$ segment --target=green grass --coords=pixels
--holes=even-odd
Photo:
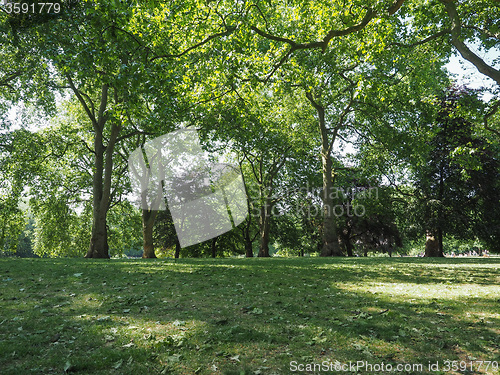
[[[423,364],[423,371],[407,369],[397,374],[499,374],[491,365],[486,371],[486,362],[479,368],[480,361],[500,361],[500,258],[463,258],[445,259],[387,258],[325,259],[321,258],[283,259],[233,259],[147,260],[27,259],[0,259],[0,374],[218,374],[292,374],[290,362],[346,364],[364,361],[372,365]],[[467,371],[445,371],[446,361],[457,361],[458,370],[467,363]],[[440,371],[428,371],[428,364],[439,362]],[[341,372],[297,371],[293,373],[356,373],[352,371]],[[361,366],[359,374],[386,373],[367,370]]]

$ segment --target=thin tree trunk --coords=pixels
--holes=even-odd
[[[353,247],[351,236],[351,228],[349,227],[345,236],[344,235],[344,240],[346,248],[347,255],[350,257],[353,257]]]
[[[180,249],[181,249],[179,240],[177,238],[176,242],[175,253],[174,257],[176,258],[174,259],[178,259],[180,255]]]
[[[444,257],[443,239],[443,232],[441,227],[439,227],[437,232],[438,238],[438,245],[440,257]]]
[[[245,257],[249,258],[254,256],[253,253],[253,241],[250,233],[252,222],[252,209],[250,201],[250,197],[248,191],[246,181],[244,175],[242,174],[243,185],[245,190],[245,194],[247,202],[248,217],[247,217],[245,225],[243,229],[243,233],[245,249]],[[240,171],[242,168],[242,160],[239,161]]]
[[[245,231],[244,237],[245,245],[245,257],[249,258],[252,257],[253,257],[253,243],[250,235],[248,227]]]
[[[260,222],[260,247],[258,257],[270,257],[269,250],[270,228],[272,197],[266,196],[264,205],[261,207]]]
[[[218,239],[218,237],[214,237],[211,242],[211,254],[212,258],[216,258],[216,252],[217,248],[216,244]]]
[[[154,224],[158,211],[152,210],[142,209],[142,220],[143,228],[142,226],[143,236],[143,253],[142,258],[157,258],[154,251],[153,238],[153,230]]]

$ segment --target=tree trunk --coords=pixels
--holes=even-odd
[[[323,247],[321,252],[321,256],[343,256],[338,241],[336,224],[333,210],[334,208],[332,170],[333,164],[329,154],[324,152],[327,151],[323,149],[323,153],[322,157],[323,161],[323,210],[324,214],[323,231]]]
[[[92,235],[89,248],[85,258],[109,258],[109,246],[107,240],[107,227],[106,214],[105,210],[100,210],[98,206],[94,208],[94,213],[92,231]]]
[[[245,257],[249,258],[254,256],[253,253],[253,242],[250,231],[251,231],[252,220],[253,214],[246,182],[244,175],[242,174],[243,185],[245,190],[245,194],[247,202],[247,208],[249,214],[246,220],[245,226],[242,228],[245,248]],[[242,161],[239,161],[240,170],[242,170]]]
[[[261,208],[260,219],[260,247],[258,257],[270,257],[269,250],[270,226],[271,213],[272,205],[272,197],[266,195],[264,204]]]
[[[93,178],[93,218],[92,233],[89,248],[85,258],[109,258],[109,248],[107,236],[107,213],[109,209],[111,200],[111,187],[113,167],[113,160],[114,146],[121,128],[117,123],[112,123],[108,144],[104,147],[104,129],[107,119],[106,111],[109,85],[105,84],[102,87],[100,107],[97,120],[90,111],[88,114],[93,123],[95,133],[94,138],[95,168]],[[88,109],[78,90],[74,87],[73,82],[69,79],[72,88],[79,99],[83,104],[88,112]]]
[[[438,243],[440,256],[444,257],[443,239],[443,232],[441,227],[439,227],[437,232],[438,238]]]
[[[249,258],[252,257],[253,257],[253,243],[250,236],[249,230],[246,230],[245,233],[244,237],[245,245],[245,257]]]
[[[154,251],[153,240],[153,230],[154,224],[158,211],[154,210],[150,210],[142,209],[142,221],[143,227],[142,225],[143,237],[143,253],[142,258],[157,258]]]
[[[345,242],[347,254],[349,257],[353,257],[353,246],[351,241],[350,234],[346,237]]]
[[[322,196],[324,217],[323,222],[323,245],[320,256],[343,256],[343,254],[338,241],[337,230],[334,213],[333,171],[333,163],[331,157],[331,150],[336,138],[338,127],[334,130],[330,140],[325,120],[325,108],[318,104],[314,99],[312,93],[307,93],[306,96],[316,110],[318,115],[318,122],[321,134],[322,148],[321,152],[322,160],[323,188],[323,192]]]
[[[105,155],[107,160],[107,156],[108,152],[105,153],[105,148],[103,142],[103,134],[102,130],[96,132],[94,140],[95,162],[95,169],[93,177],[93,217],[92,234],[89,248],[85,258],[109,258],[109,246],[107,240],[107,213],[109,206],[109,201],[110,191],[105,191],[105,181],[108,176],[104,176],[105,173],[111,171],[105,171]]]
[[[349,257],[353,257],[353,251],[354,245],[353,247],[351,236],[352,232],[352,228],[349,221],[347,221],[346,224],[346,228],[342,231],[340,235],[345,245],[346,250],[347,254]]]
[[[426,238],[425,248],[425,252],[424,256],[427,257],[444,257],[442,250],[440,247],[438,235],[435,233],[438,231],[427,231]]]
[[[176,258],[174,259],[178,259],[180,255],[180,249],[181,249],[179,240],[177,238],[176,242],[175,253],[174,257]]]
[[[216,237],[212,239],[211,244],[211,254],[212,258],[216,258],[216,253],[217,247],[216,245],[218,237]]]

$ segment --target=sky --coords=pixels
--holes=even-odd
[[[446,66],[447,70],[454,75],[457,83],[463,85],[473,88],[487,87],[492,88],[496,87],[496,82],[479,72],[474,65],[457,54],[456,54],[450,58],[450,62]],[[488,64],[494,66],[494,59],[498,59],[500,52],[496,49],[491,49],[489,53],[483,53],[472,46],[468,47],[479,56],[483,58]],[[490,94],[485,94],[483,98],[488,101],[494,96]]]

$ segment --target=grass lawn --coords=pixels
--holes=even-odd
[[[225,259],[131,260],[45,259],[5,259],[0,259],[0,374],[199,374],[288,374],[292,373],[385,374],[391,365],[395,374],[499,374],[500,352],[500,258],[455,258],[451,259],[383,258],[326,259],[322,258]]]

